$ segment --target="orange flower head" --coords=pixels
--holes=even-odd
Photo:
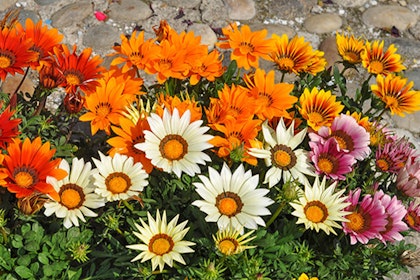
[[[222,62],[220,54],[217,50],[213,50],[213,51],[199,58],[196,65],[191,67],[189,77],[190,75],[190,84],[195,85],[199,82],[201,78],[205,78],[209,81],[214,82],[216,78],[222,76],[224,72],[225,68],[222,66]]]
[[[0,78],[3,82],[6,78],[7,74],[15,75],[15,73],[23,74],[24,72],[23,68],[28,66],[37,59],[37,53],[31,50],[33,44],[31,40],[24,37],[25,33],[20,33],[14,28],[10,29],[6,27],[0,30]]]
[[[52,63],[54,64],[48,65],[42,65],[39,71],[39,84],[43,89],[50,90],[54,89],[58,87],[65,82],[65,78],[56,64]]]
[[[199,106],[197,101],[193,98],[192,98],[187,94],[185,95],[181,93],[181,99],[177,96],[171,96],[163,93],[158,96],[158,106],[156,106],[156,114],[163,118],[163,113],[165,108],[169,110],[171,114],[176,107],[180,115],[183,115],[189,109],[191,114],[190,119],[191,123],[198,120],[201,120],[202,116],[202,108]]]
[[[82,94],[78,91],[74,92],[76,93],[71,92],[67,93],[66,94],[64,98],[63,103],[65,110],[70,114],[76,114],[80,112],[83,108],[83,106],[85,102],[85,97],[81,95]]]
[[[290,109],[297,102],[298,98],[294,96],[290,95],[294,87],[292,84],[282,83],[275,83],[275,72],[271,71],[266,74],[264,70],[257,69],[254,75],[245,75],[244,79],[249,89],[249,95],[253,97],[255,102],[259,106],[255,114],[262,120],[268,119],[269,120],[275,117],[287,116],[288,114],[286,110]]]
[[[411,90],[414,84],[412,81],[407,84],[407,79],[397,76],[390,74],[385,77],[381,75],[377,75],[376,80],[376,84],[371,85],[372,92],[384,102],[386,107],[390,109],[392,115],[395,114],[404,117],[404,113],[412,113],[420,110],[420,91]]]
[[[153,166],[150,159],[146,158],[145,154],[146,153],[134,147],[135,144],[145,142],[144,133],[145,130],[151,130],[146,118],[141,118],[137,120],[137,123],[133,123],[130,119],[123,117],[120,120],[120,127],[115,126],[111,126],[112,130],[117,136],[111,138],[106,141],[113,147],[109,151],[109,156],[114,156],[116,153],[126,155],[134,158],[134,161],[142,163],[143,167],[148,174],[153,170]]]
[[[76,53],[77,49],[76,45],[73,46],[72,53],[66,45],[63,44],[59,47],[54,47],[54,55],[58,66],[65,78],[65,82],[61,86],[65,87],[66,91],[75,93],[77,89],[80,89],[83,93],[88,94],[95,91],[95,88],[99,83],[95,80],[101,77],[101,73],[106,69],[101,66],[102,60],[99,56],[90,57],[92,52],[92,48],[86,48],[79,54]]]
[[[31,39],[33,43],[31,50],[35,51],[38,55],[37,59],[31,63],[31,68],[36,69],[40,64],[42,65],[49,62],[46,62],[51,59],[50,55],[53,51],[54,47],[59,46],[64,37],[63,35],[59,33],[57,29],[53,28],[49,29],[47,25],[43,25],[43,23],[40,19],[35,25],[31,18],[27,18],[25,24],[24,28],[20,23],[15,26],[19,33],[25,34],[26,38]]]
[[[4,29],[5,28],[12,28],[18,23],[19,19],[20,9],[11,9],[5,14],[3,18],[0,22],[0,30]]]
[[[330,126],[334,118],[340,114],[344,107],[340,101],[336,101],[336,96],[329,91],[319,90],[317,88],[313,88],[311,92],[309,89],[305,88],[304,92],[299,99],[300,105],[299,112],[313,130],[318,131],[321,126]]]
[[[258,68],[259,64],[259,58],[269,59],[269,54],[274,50],[273,41],[272,39],[266,39],[267,34],[267,30],[265,29],[258,31],[252,31],[248,25],[243,25],[239,31],[237,24],[233,23],[227,27],[222,29],[223,34],[226,36],[219,45],[220,48],[227,49],[232,49],[231,58],[237,62],[238,67],[248,70],[252,67]]]
[[[157,38],[156,40],[160,43],[163,39],[164,40],[168,39],[169,36],[169,32],[173,29],[171,27],[166,20],[161,20],[158,28],[155,27],[157,26],[153,26],[153,29],[155,33]]]
[[[325,58],[324,57],[324,52],[317,50],[315,50],[311,59],[311,61],[307,68],[306,68],[304,72],[314,75],[318,74],[320,72],[324,71],[327,64],[327,62]]]
[[[32,141],[26,137],[23,143],[18,139],[15,139],[6,149],[7,154],[4,157],[3,167],[0,170],[0,174],[6,175],[6,182],[3,186],[7,188],[10,193],[15,193],[17,198],[29,197],[35,193],[47,194],[59,201],[59,196],[52,186],[45,181],[48,176],[55,177],[58,181],[68,175],[66,171],[58,168],[61,159],[52,159],[55,153],[55,149],[50,149],[50,142],[42,144],[40,136]]]
[[[99,84],[95,92],[87,96],[86,95],[85,107],[89,111],[78,118],[82,121],[91,121],[91,132],[93,136],[99,130],[104,130],[109,136],[111,124],[115,125],[119,125],[119,120],[125,108],[129,103],[130,95],[123,95],[124,85],[118,84],[115,78],[111,78],[109,81],[99,80]]]
[[[361,62],[362,61],[361,57],[361,53],[363,52],[365,48],[365,44],[364,40],[356,38],[353,35],[349,36],[341,35],[337,33],[336,36],[336,42],[338,51],[343,60],[348,62],[352,64],[356,64]]]
[[[138,96],[146,93],[141,91],[144,82],[141,77],[137,77],[136,70],[132,69],[126,72],[124,72],[119,68],[115,66],[111,66],[109,70],[103,73],[102,79],[106,82],[112,78],[116,79],[117,84],[124,84],[123,94],[130,96],[130,99],[133,103],[137,99],[137,95]]]
[[[387,75],[391,73],[396,73],[406,69],[406,67],[402,64],[400,55],[396,53],[397,49],[392,43],[384,53],[384,41],[378,42],[380,41],[376,40],[371,44],[370,42],[366,42],[365,51],[361,53],[362,63],[363,67],[366,68],[368,72],[377,75]]]
[[[15,137],[19,135],[20,133],[18,129],[18,125],[21,123],[21,119],[17,118],[13,119],[12,118],[14,114],[14,111],[10,111],[10,107],[9,106],[1,113],[0,114],[0,148],[2,149],[6,149],[8,143],[11,143]],[[1,166],[1,161],[0,164]]]

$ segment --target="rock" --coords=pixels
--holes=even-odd
[[[401,117],[397,115],[390,116],[393,121],[396,127],[410,131],[410,132],[419,134],[420,132],[419,119],[420,121],[420,112],[414,112],[416,113],[409,114],[405,114],[405,117]]]
[[[364,5],[369,1],[367,0],[338,0],[334,2],[337,4],[346,7],[360,7]]]
[[[387,46],[391,44],[394,44],[397,49],[397,53],[401,55],[405,66],[409,66],[412,63],[420,60],[420,45],[418,41],[416,40],[405,38],[398,38],[390,37],[384,39],[384,45]]]
[[[12,7],[13,6],[17,3],[17,0],[1,0],[0,11],[5,11]]]
[[[287,34],[288,38],[291,38],[296,35],[296,31],[293,29],[285,25],[275,24],[264,24],[258,23],[256,24],[251,24],[250,27],[252,31],[255,31],[265,29],[267,30],[267,38],[271,38],[272,34],[277,34],[278,36],[282,36],[283,34]]]
[[[52,15],[51,19],[52,21],[52,25],[57,28],[64,28],[72,25],[79,24],[87,17],[90,15],[94,16],[93,15],[91,3],[88,1],[82,1],[70,4],[63,7]]]
[[[84,46],[89,47],[96,50],[111,50],[115,42],[120,42],[120,31],[115,27],[111,26],[107,24],[102,24],[94,26],[87,29],[86,33],[84,34],[83,41]],[[102,36],[98,36],[99,33]]]
[[[167,4],[174,7],[185,8],[194,8],[198,6],[201,2],[200,0],[164,0]]]
[[[1,86],[1,91],[7,94],[11,94],[14,92],[21,81],[23,77],[23,75],[19,74],[13,75],[15,76],[8,75],[6,80],[5,80]],[[32,78],[28,77],[30,76],[26,77],[19,90],[19,92],[21,92],[25,94],[29,94],[31,97],[33,94],[35,89],[35,85]]]
[[[53,4],[55,2],[57,2],[57,0],[34,0],[36,4],[37,3],[39,5],[43,6]]]
[[[21,10],[19,14],[18,20],[24,25],[27,18],[30,18],[35,23],[39,21],[40,19],[40,18],[37,13],[31,10]]]
[[[404,74],[405,78],[409,79],[407,80],[409,81],[413,81],[414,83],[413,89],[419,91],[420,91],[420,68],[415,68],[417,69],[413,69],[407,70]]]
[[[227,0],[225,1],[228,7],[228,15],[230,19],[235,20],[248,20],[253,18],[256,14],[255,4],[253,0]]]
[[[326,69],[327,67],[333,66],[336,62],[341,61],[342,61],[342,58],[339,53],[337,49],[336,38],[335,36],[329,36],[322,41],[320,45],[319,50],[324,52],[324,56],[327,61]],[[337,64],[337,67],[338,65],[340,72],[343,68],[343,64]]]
[[[257,1],[264,3],[259,3],[260,5],[257,17],[263,21],[269,18],[276,18],[284,20],[295,20],[296,17],[300,17],[309,15],[312,8],[318,2],[315,0],[296,0],[292,1],[288,0],[278,0],[274,1]]]
[[[416,25],[418,18],[417,14],[405,7],[398,6],[394,5],[382,5],[369,8],[363,13],[362,18],[363,22],[368,25],[380,28],[390,28],[393,26],[402,31],[403,31],[412,26]]]
[[[127,23],[136,22],[149,18],[153,13],[150,7],[144,2],[140,0],[125,0],[120,2],[121,4],[114,2],[109,7],[109,17],[114,20],[123,22]]]
[[[229,23],[230,22],[225,19],[229,17],[228,16],[227,8],[225,6],[223,1],[221,0],[203,0],[200,6],[200,8],[202,15],[202,21],[210,23],[210,26],[215,27],[224,27],[228,25]]]
[[[195,36],[201,36],[201,43],[208,46],[208,49],[211,50],[215,47],[214,46],[218,39],[215,33],[207,24],[202,24],[198,23],[196,24],[192,24],[188,29],[188,31],[193,31]]]
[[[307,18],[304,23],[304,26],[307,31],[319,34],[322,33],[327,33],[335,31],[340,28],[342,24],[342,20],[340,16],[336,14],[328,13],[323,13],[325,14],[321,14],[313,15]]]

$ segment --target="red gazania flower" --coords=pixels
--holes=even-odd
[[[7,107],[0,115],[0,148],[5,149],[7,144],[8,143],[12,142],[12,139],[19,135],[18,127],[19,123],[20,125],[21,119],[17,118],[16,119],[12,119],[13,114],[14,116],[14,111],[10,111],[10,107]]]
[[[47,176],[55,177],[58,181],[62,179],[67,175],[67,172],[57,167],[62,159],[52,159],[55,153],[55,149],[50,149],[50,142],[42,144],[40,137],[37,137],[32,143],[30,139],[26,138],[23,143],[18,138],[6,148],[7,153],[4,157],[3,168],[0,169],[0,178],[5,177],[6,182],[3,186],[7,188],[10,193],[15,193],[17,198],[22,198],[30,196],[36,192],[50,195],[52,198],[59,200],[59,196],[52,186],[46,182]]]

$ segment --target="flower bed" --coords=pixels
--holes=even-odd
[[[408,139],[397,136],[382,118],[386,113],[402,115],[420,110],[420,94],[404,76],[405,67],[393,44],[386,49],[380,41],[368,41],[337,33],[337,46],[343,61],[327,68],[324,56],[301,37],[267,36],[267,30],[252,31],[248,26],[227,25],[216,47],[210,51],[192,32],[176,32],[164,21],[154,30],[157,37],[146,39],[142,30],[121,36],[121,42],[113,47],[111,66],[104,68],[101,57],[92,55],[92,50],[65,46],[57,30],[38,22],[18,23],[14,14],[8,14],[0,23],[0,77],[2,81],[17,73],[38,75],[39,82],[34,94],[28,98],[18,88],[11,96],[2,94],[2,112],[0,116],[0,188],[0,276],[4,279],[272,279],[377,279],[419,263],[415,246],[404,243],[404,237],[420,228],[420,172],[419,154]],[[369,74],[353,94],[347,91],[346,73],[352,69]],[[65,89],[64,102],[55,110],[46,110],[47,97],[58,89]],[[259,69],[261,59],[272,62],[272,69]],[[145,83],[145,77],[156,79],[154,83]]]

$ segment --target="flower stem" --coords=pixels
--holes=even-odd
[[[272,224],[279,215],[283,209],[285,207],[286,203],[284,200],[283,202],[281,202],[275,212],[271,217],[268,222],[267,221],[266,228],[267,228]]]

